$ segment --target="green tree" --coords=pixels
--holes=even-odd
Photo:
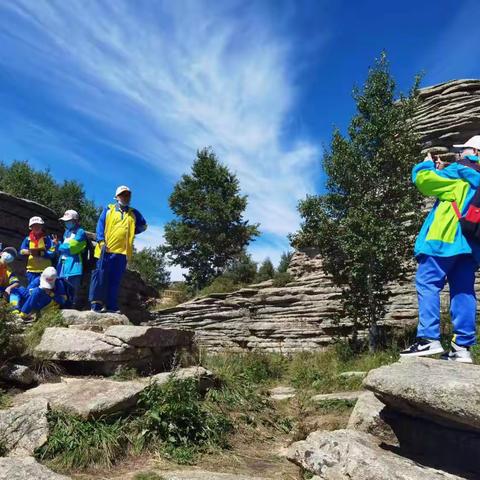
[[[262,263],[259,268],[255,280],[257,282],[262,282],[273,278],[275,274],[275,270],[270,258],[266,258]]]
[[[197,290],[201,289],[213,279],[221,274],[230,261],[240,253],[259,232],[258,225],[251,225],[243,217],[247,202],[247,197],[240,194],[239,182],[236,176],[220,163],[211,149],[204,149],[197,152],[197,157],[192,167],[191,174],[185,174],[175,186],[169,200],[170,206],[177,218],[165,225],[166,248],[170,255],[173,263],[187,269],[186,281]]]
[[[354,89],[357,112],[352,119],[345,138],[338,130],[334,131],[330,150],[324,156],[324,169],[327,176],[326,195],[308,197],[299,203],[299,211],[303,220],[300,231],[290,236],[292,245],[298,248],[316,246],[323,256],[325,269],[332,277],[335,284],[342,287],[342,316],[354,320],[354,333],[360,328],[370,327],[371,348],[375,348],[378,336],[378,322],[384,317],[386,304],[391,294],[389,284],[402,278],[408,271],[407,263],[412,254],[412,240],[418,229],[421,213],[421,199],[410,179],[412,165],[420,159],[421,149],[411,122],[418,105],[418,77],[407,96],[395,97],[395,85],[384,53],[369,71],[368,77],[362,90]]]
[[[170,283],[170,272],[166,269],[167,264],[165,256],[165,252],[162,246],[159,246],[154,248],[145,248],[139,251],[135,250],[133,254],[132,259],[129,265],[129,269],[137,271],[146,284],[160,290],[166,289]]]
[[[257,273],[257,263],[252,260],[251,255],[244,251],[243,250],[238,257],[230,261],[222,276],[231,279],[235,285],[246,285],[253,282]]]
[[[82,226],[88,230],[94,231],[100,211],[91,200],[87,199],[82,185],[76,181],[66,180],[61,183],[56,182],[49,170],[39,171],[35,170],[25,161],[15,161],[9,165],[0,162],[0,189],[5,192],[18,197],[35,201],[54,210],[57,215],[61,216],[66,209],[74,209],[80,214]]]
[[[283,273],[287,272],[291,259],[293,255],[293,252],[289,251],[287,252],[283,252],[278,265],[277,270],[278,273]]]

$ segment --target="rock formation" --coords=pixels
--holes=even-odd
[[[230,294],[215,294],[155,313],[151,324],[159,325],[178,326],[195,330],[198,343],[210,351],[256,349],[287,352],[321,348],[331,343],[335,335],[348,333],[351,327],[348,321],[335,322],[334,317],[339,311],[340,290],[334,287],[327,275],[323,272],[321,259],[312,248],[301,252],[295,252],[289,270],[294,277],[292,282],[281,288],[274,288],[270,282],[250,286]],[[457,80],[422,89],[420,93],[421,106],[414,121],[425,152],[429,151],[447,156],[452,144],[463,142],[476,133],[480,133],[480,80]],[[404,282],[393,285],[391,297],[384,322],[386,327],[403,327],[417,322],[417,302],[412,276]],[[444,292],[443,303],[448,306],[448,292]],[[480,292],[480,283],[476,290]]]
[[[480,464],[477,459],[480,446],[480,429],[479,418],[480,392],[478,386],[480,367],[436,360],[435,359],[404,359],[397,363],[371,371],[363,383],[369,391],[361,395],[351,415],[347,430],[329,432],[317,431],[308,436],[306,440],[295,443],[289,448],[288,458],[323,480],[359,479],[448,479],[452,478],[475,479],[480,478]]]
[[[52,210],[35,202],[18,198],[0,191],[0,243],[6,246],[12,246],[18,249],[28,230],[28,218],[37,215],[44,219],[47,233],[63,234],[63,230],[57,217]],[[127,270],[122,283],[119,302],[121,310],[129,316],[132,322],[137,324],[149,318],[146,306],[148,300],[159,295],[155,289],[148,287],[142,280],[137,272]],[[90,279],[86,277],[80,297],[80,303],[86,306],[87,294],[87,287]],[[19,259],[15,265],[15,269],[21,276],[24,272],[25,261]]]

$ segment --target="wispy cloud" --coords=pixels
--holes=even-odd
[[[11,46],[9,55],[0,55],[0,65],[11,64],[11,53],[16,52],[29,61],[15,62],[14,68],[25,76],[33,78],[42,92],[92,122],[83,126],[94,140],[134,155],[171,179],[188,170],[197,148],[212,146],[220,158],[239,175],[243,192],[249,195],[248,219],[261,224],[262,231],[282,239],[298,226],[296,202],[308,192],[313,192],[320,147],[287,131],[297,94],[296,77],[297,72],[292,41],[274,28],[273,21],[258,7],[259,3],[199,1],[160,2],[128,1],[42,1],[18,0],[0,4],[2,42]],[[58,128],[59,138],[65,134]]]

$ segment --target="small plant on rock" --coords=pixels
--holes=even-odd
[[[55,309],[44,313],[31,325],[27,331],[25,339],[26,348],[28,353],[31,353],[40,342],[46,328],[53,327],[66,327],[67,325],[60,310],[55,310]]]

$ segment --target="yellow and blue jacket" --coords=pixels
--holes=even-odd
[[[18,278],[8,266],[4,265],[0,265],[0,293],[4,293],[5,289],[14,284],[19,283],[19,279]]]
[[[37,277],[31,284],[29,290],[23,288],[25,300],[21,307],[21,314],[23,318],[33,313],[44,312],[51,309],[57,309],[65,304],[68,299],[66,289],[62,279],[56,279],[53,291],[49,292],[39,287],[41,277]]]
[[[63,238],[63,242],[58,246],[58,252],[60,255],[57,269],[60,277],[68,277],[82,275],[83,271],[82,254],[87,246],[87,238],[84,229],[78,227],[66,230]]]
[[[126,255],[129,260],[133,253],[133,243],[135,235],[144,232],[147,228],[147,224],[143,216],[135,209],[130,207],[122,208],[117,204],[108,205],[102,212],[99,218],[96,231],[97,245],[95,252],[95,256],[99,258],[101,253],[100,242],[105,242],[106,248],[106,252],[110,253]]]
[[[433,161],[428,160],[415,165],[412,171],[412,180],[423,195],[436,197],[437,200],[424,222],[415,243],[415,257],[424,254],[434,256],[446,257],[463,254],[472,254],[480,264],[480,244],[474,241],[470,241],[463,235],[459,220],[452,203],[456,202],[462,215],[466,212],[480,184],[480,173],[469,167],[458,163],[453,163],[441,171],[436,169]]]
[[[50,237],[45,236],[40,239],[36,246],[28,235],[23,241],[20,248],[20,255],[28,256],[26,268],[28,272],[37,273],[41,273],[46,268],[52,265],[52,260],[55,255],[55,248]],[[40,256],[35,256],[29,255],[28,250],[36,248],[41,249]]]

